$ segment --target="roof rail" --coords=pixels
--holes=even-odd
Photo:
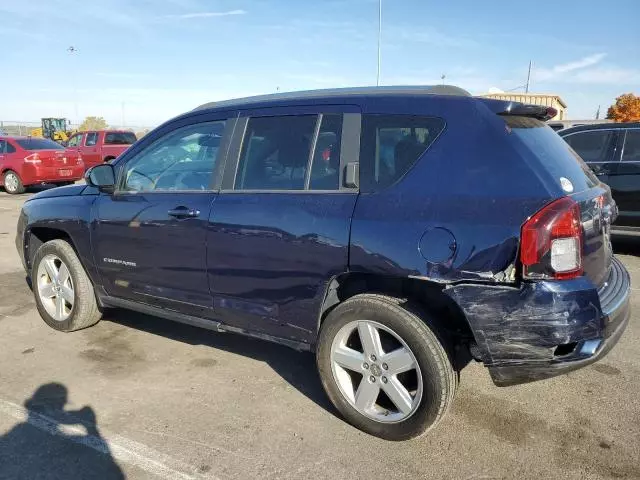
[[[297,100],[328,97],[344,97],[360,95],[439,95],[464,96],[472,96],[469,92],[459,87],[451,85],[426,85],[422,86],[388,86],[356,87],[299,91],[270,94],[247,97],[216,102],[211,102],[201,105],[193,110],[201,110],[213,108],[230,107],[234,107],[256,103],[283,100]]]

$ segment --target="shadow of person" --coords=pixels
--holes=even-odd
[[[76,478],[125,479],[124,474],[111,455],[107,443],[102,439],[96,424],[96,416],[92,408],[87,406],[75,411],[64,410],[68,395],[67,388],[59,383],[49,383],[40,386],[24,404],[27,410],[27,419],[11,428],[8,432],[0,437],[0,479],[69,479]]]

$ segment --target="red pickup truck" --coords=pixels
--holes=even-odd
[[[137,140],[135,135],[132,131],[114,130],[101,130],[99,131],[88,131],[80,132],[72,136],[67,143],[67,150],[71,150],[81,154],[86,169],[99,164],[110,161],[116,158]]]

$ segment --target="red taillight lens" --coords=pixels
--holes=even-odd
[[[24,158],[24,162],[28,163],[37,164],[41,163],[41,161],[37,153],[34,153]]]
[[[564,197],[549,204],[535,214],[523,225],[521,233],[521,242],[520,259],[523,266],[525,278],[552,278],[561,279],[574,278],[582,274],[582,229],[579,205],[569,197]]]

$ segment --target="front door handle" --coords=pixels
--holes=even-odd
[[[168,215],[177,218],[194,218],[200,216],[200,211],[196,209],[192,209],[184,206],[180,206],[168,211]]]

